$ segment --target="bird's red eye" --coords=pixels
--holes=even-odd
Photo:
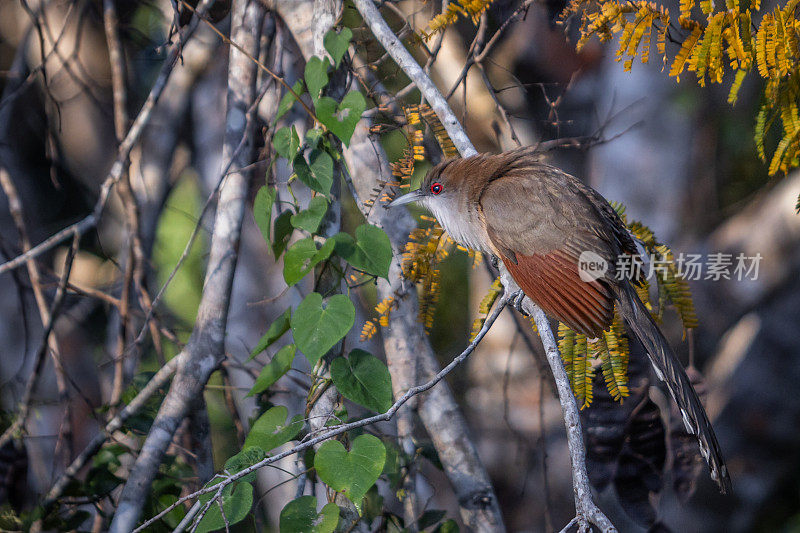
[[[443,189],[443,188],[442,184],[438,182],[434,182],[433,184],[432,182],[430,189],[432,194],[437,195],[441,193]]]

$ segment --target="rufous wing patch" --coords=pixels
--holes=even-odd
[[[543,309],[546,313],[562,322],[578,333],[583,333],[590,337],[597,337],[612,323],[614,304],[611,292],[605,283],[599,280],[584,281],[580,278],[577,259],[565,252],[557,250],[549,253],[529,255],[516,254],[516,263],[502,254],[501,257],[508,271],[526,295]]]

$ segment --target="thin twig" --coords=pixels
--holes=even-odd
[[[522,144],[513,126],[510,121],[509,117],[504,105],[500,101],[483,64],[478,62],[478,68],[484,83],[500,114],[502,119],[509,131],[512,140],[516,143],[519,148]]]
[[[489,53],[497,43],[505,30],[517,16],[527,11],[536,0],[525,0],[503,23],[495,32],[483,48],[475,57],[476,63],[482,63]]]
[[[74,257],[77,252],[80,239],[78,234],[74,234],[72,244],[65,259],[64,272],[49,310],[47,314],[50,318],[45,325],[40,346],[35,356],[34,367],[26,385],[19,411],[15,420],[3,433],[0,437],[0,449],[4,446],[22,430],[30,410],[31,402],[38,378],[42,371],[45,358],[50,345],[50,336],[57,320],[66,292],[66,284],[71,272]]]
[[[485,36],[488,25],[488,20],[487,13],[484,12],[480,20],[480,24],[476,33],[468,49],[467,59],[459,75],[445,96],[446,99],[449,100],[462,82],[466,85],[466,80],[471,67],[476,63],[475,58],[476,51],[481,49],[485,40]],[[463,105],[466,107],[466,100]]]
[[[127,236],[127,246],[124,250],[124,272],[118,311],[119,321],[111,397],[109,402],[112,407],[116,407],[121,401],[124,383],[124,365],[125,347],[130,327],[130,295],[136,270],[140,274],[136,276],[141,281],[142,273],[141,263],[135,259],[138,255],[134,248],[141,249],[138,237],[139,229],[139,218],[136,200],[131,187],[127,164],[118,188],[125,214],[125,224]],[[103,0],[104,25],[111,69],[115,133],[118,142],[123,142],[128,120],[124,53],[118,31],[118,20],[114,0]]]
[[[115,132],[119,142],[123,139],[127,130],[128,115],[127,110],[127,96],[125,76],[125,58],[118,30],[119,23],[114,0],[103,0],[104,27],[109,53],[109,59],[112,75],[112,91],[114,110],[114,118]]]

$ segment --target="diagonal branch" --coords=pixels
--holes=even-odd
[[[587,527],[588,522],[594,523],[604,531],[617,531],[592,500],[592,494],[585,463],[585,451],[580,424],[578,407],[570,387],[549,322],[543,312],[526,297],[524,305],[530,315],[534,318],[556,382],[566,426],[572,466],[576,511],[576,520],[580,527]],[[478,153],[439,90],[399,40],[382,17],[372,0],[353,0],[356,7],[375,36],[391,55],[397,64],[417,86],[436,113],[452,141],[463,157],[468,157]],[[519,289],[509,275],[501,275],[506,291]]]

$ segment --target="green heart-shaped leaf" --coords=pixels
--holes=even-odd
[[[316,233],[324,216],[328,209],[328,199],[321,195],[311,198],[307,208],[292,216],[290,221],[295,228],[303,229],[311,233]]]
[[[294,344],[290,344],[280,349],[275,355],[268,365],[264,366],[250,391],[248,392],[247,397],[253,396],[265,391],[271,386],[290,369],[296,353],[296,348]]]
[[[273,205],[277,195],[277,189],[273,187],[262,186],[258,191],[255,198],[253,208],[253,213],[255,221],[263,236],[266,242],[271,242],[271,214]]]
[[[353,35],[349,27],[343,27],[339,33],[332,29],[328,31],[323,40],[323,43],[325,48],[334,60],[335,68],[339,67],[342,58],[347,51],[348,48]]]
[[[296,343],[298,347],[313,365],[341,339],[345,336],[354,325],[355,317],[355,307],[348,296],[340,294],[330,297],[324,306],[322,296],[318,293],[312,292],[299,305],[293,313],[291,321],[291,328]]]
[[[315,110],[318,119],[347,146],[363,113],[366,108],[366,101],[361,93],[357,91],[351,91],[345,96],[340,104],[330,97],[322,97],[317,100],[315,104]]]
[[[356,239],[345,233],[340,233],[335,236],[337,254],[348,262],[355,268],[387,279],[392,257],[391,243],[385,232],[378,227],[367,224],[363,224],[356,229],[355,233]]]
[[[243,448],[255,447],[267,452],[293,439],[299,432],[303,425],[303,421],[302,416],[296,415],[287,425],[286,420],[288,413],[288,409],[283,406],[276,406],[271,408],[258,418],[253,424],[246,438]]]
[[[240,482],[228,486],[224,489],[221,496],[222,505],[228,525],[232,525],[242,520],[248,515],[253,502],[253,489],[250,483]],[[215,502],[209,508],[196,530],[198,532],[205,533],[226,528],[226,523],[222,516],[219,505]],[[199,499],[202,504],[206,503],[215,493],[203,494]]]
[[[291,161],[297,153],[300,146],[300,139],[295,127],[291,125],[291,129],[287,126],[276,131],[273,137],[273,145],[278,155]]]
[[[291,91],[287,91],[282,98],[279,104],[277,112],[273,124],[274,124],[288,112],[297,100]],[[303,80],[298,80],[292,87],[292,89],[298,96],[302,94],[305,88]]]
[[[330,194],[330,190],[333,183],[333,160],[328,153],[318,149],[312,151],[310,155],[310,165],[302,154],[297,154],[293,163],[293,169],[299,180],[312,189],[326,195]]]
[[[252,359],[263,351],[282,336],[290,328],[290,321],[291,309],[287,309],[286,311],[272,322],[264,336],[260,339],[249,355],[248,361]]]
[[[321,128],[313,128],[306,131],[305,139],[306,145],[313,149],[318,147],[320,140],[323,138],[324,132]]]
[[[322,190],[318,191],[326,195],[330,194],[330,190],[333,183],[333,160],[329,154],[323,150],[315,149],[310,154],[309,158],[310,164],[310,168],[316,181],[320,184]]]
[[[288,503],[281,511],[279,525],[280,533],[330,533],[334,531],[339,521],[339,507],[334,503],[327,503],[318,514],[317,511],[317,499],[313,496],[303,496]]]
[[[335,241],[330,239],[323,244],[321,248],[317,249],[315,241],[312,236],[295,242],[287,251],[284,260],[284,267],[283,274],[287,285],[292,286],[298,282],[320,262],[328,258],[331,254],[335,245]]]
[[[289,239],[294,229],[291,223],[291,219],[292,213],[287,210],[277,216],[274,222],[274,239],[272,245],[272,250],[276,259],[281,255],[286,248]]]
[[[386,452],[383,443],[375,436],[368,434],[363,434],[353,440],[350,452],[347,452],[341,442],[333,440],[324,442],[319,448],[314,459],[314,466],[320,479],[337,492],[341,492],[351,500],[360,511],[363,497],[380,476],[386,457]]]
[[[237,473],[251,466],[265,458],[267,455],[265,451],[256,447],[247,447],[228,459],[224,465],[224,469],[231,474]],[[239,479],[243,482],[251,482],[255,479],[257,472],[254,471]]]
[[[385,412],[392,406],[392,396],[391,379],[388,369],[384,363],[369,353],[359,349],[355,349],[350,352],[348,358],[338,357],[331,362],[330,372],[334,384],[342,395],[352,401],[377,412]]]
[[[304,74],[306,84],[312,101],[316,102],[321,95],[322,90],[328,83],[328,79],[327,70],[329,66],[329,60],[314,56],[307,61]]]

